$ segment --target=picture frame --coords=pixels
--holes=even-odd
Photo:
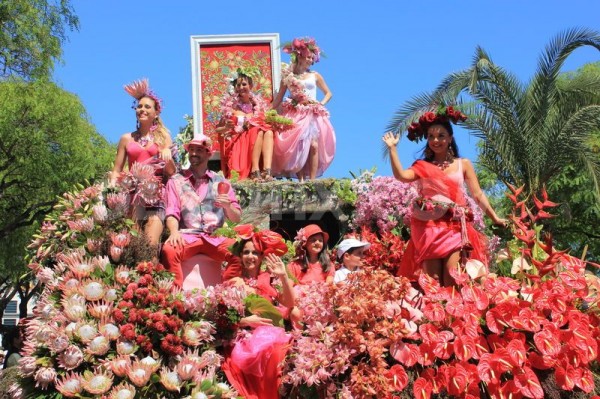
[[[221,118],[221,100],[226,90],[230,89],[230,76],[239,67],[244,67],[254,65],[260,68],[261,78],[254,82],[253,91],[262,95],[270,103],[278,91],[281,78],[281,62],[279,33],[263,33],[261,34],[201,35],[190,36],[191,48],[193,101],[193,113],[194,135],[204,134],[212,139],[215,145],[218,141],[215,129]]]

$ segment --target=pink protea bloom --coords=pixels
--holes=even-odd
[[[93,258],[92,257],[91,262],[95,270],[97,269],[102,271],[106,271],[106,267],[110,265],[111,264],[110,260],[108,256],[97,256]]]
[[[191,380],[195,375],[201,368],[199,362],[189,358],[184,358],[176,365],[176,370],[179,376],[183,380]]]
[[[75,397],[82,392],[83,388],[81,376],[78,374],[72,372],[66,374],[61,378],[56,381],[56,388],[63,396],[68,397]]]
[[[121,355],[106,363],[105,366],[109,368],[115,375],[122,378],[127,375],[127,371],[131,364],[131,360],[129,356]]]
[[[64,315],[71,321],[76,322],[83,319],[87,312],[86,305],[86,301],[84,297],[78,294],[64,299],[61,302],[63,306],[64,311]]]
[[[89,258],[84,258],[84,251],[73,251],[70,253],[65,255],[61,254],[63,256],[57,256],[58,261],[59,259],[59,264],[62,263],[66,269],[70,270],[76,278],[81,279],[86,277],[90,275],[94,268]]]
[[[106,337],[111,340],[115,340],[119,338],[120,334],[119,327],[112,323],[113,322],[108,321],[107,322],[108,318],[103,318],[105,319],[101,319],[101,324],[100,322],[99,329],[100,333]]]
[[[107,206],[117,214],[124,214],[128,210],[129,206],[129,197],[127,193],[121,192],[119,193],[111,193],[107,194],[106,200]]]
[[[67,224],[70,230],[76,231],[79,232],[89,232],[93,231],[94,227],[94,220],[91,218],[87,217],[85,218],[79,219],[75,221],[67,221]]]
[[[93,219],[97,222],[103,222],[107,220],[108,216],[108,211],[107,207],[103,204],[101,203],[97,203],[92,209],[92,213]]]
[[[62,281],[58,284],[56,288],[63,293],[63,298],[67,297],[79,292],[79,289],[81,285],[81,280],[73,276],[71,272],[67,272],[62,278]]]
[[[155,169],[154,166],[148,164],[138,163],[137,162],[133,164],[131,171],[133,177],[139,180],[145,180],[154,178]]]
[[[36,276],[43,284],[47,284],[53,280],[54,280],[55,276],[54,272],[51,268],[43,267],[45,268],[40,268],[36,274]]]
[[[125,340],[119,340],[117,343],[117,353],[121,355],[129,355],[133,354],[136,350],[136,345],[133,343],[129,341]]]
[[[155,278],[155,283],[158,289],[164,291],[169,292],[172,290],[173,286],[173,281],[172,279],[162,278]]]
[[[146,356],[145,358],[141,359],[141,363],[152,368],[152,372],[156,372],[160,367],[162,363],[161,359],[156,359],[150,356]]]
[[[50,335],[50,339],[46,342],[50,350],[55,353],[59,353],[67,349],[70,343],[67,335],[63,333],[54,332]]]
[[[46,390],[50,385],[54,384],[57,376],[56,369],[49,367],[41,367],[34,373],[34,378],[36,382],[35,386],[42,389],[42,390]]]
[[[37,369],[36,360],[37,360],[35,357],[31,356],[24,356],[19,359],[18,365],[20,374],[24,376],[25,377],[29,377],[33,376],[33,375]]]
[[[123,252],[123,249],[120,247],[113,245],[111,245],[110,248],[110,255],[113,260],[113,261],[118,262],[120,259]]]
[[[101,301],[88,305],[88,310],[89,314],[93,317],[97,319],[101,319],[109,316],[113,313],[114,306],[113,302],[109,301],[101,300]]]
[[[183,383],[177,372],[173,370],[169,370],[167,367],[162,367],[160,374],[160,382],[167,390],[179,392]]]
[[[128,231],[124,230],[118,233],[111,233],[110,236],[113,245],[123,248],[129,245],[131,239],[131,235]]]
[[[104,298],[106,301],[113,302],[113,303],[119,298],[117,289],[113,287],[109,287],[106,291]]]
[[[57,226],[52,222],[48,221],[44,221],[42,224],[41,228],[41,232],[43,233],[47,233],[58,230],[57,229]]]
[[[131,173],[127,172],[122,172],[119,176],[117,181],[120,187],[127,192],[135,189],[137,185],[137,180]]]
[[[215,331],[211,324],[207,322],[189,322],[184,325],[183,329],[182,338],[183,343],[189,346],[199,346],[203,342],[211,340],[214,337],[210,334],[215,332]]]
[[[106,292],[106,288],[104,284],[101,280],[93,278],[82,283],[81,292],[87,301],[97,301],[103,298]]]
[[[128,367],[127,371],[127,375],[129,379],[135,386],[140,387],[145,386],[148,382],[153,373],[153,366],[148,365],[144,364],[140,361],[135,361]]]
[[[83,322],[79,323],[74,333],[83,343],[87,344],[98,335],[98,331],[96,325],[91,322]]]
[[[86,349],[86,352],[93,355],[100,356],[106,354],[110,348],[110,342],[108,338],[102,335],[99,335],[92,340],[88,345]]]
[[[94,253],[98,252],[101,248],[102,244],[102,240],[96,239],[88,238],[86,243],[86,247],[87,249],[90,253]]]
[[[57,313],[57,309],[55,308],[54,304],[49,301],[47,297],[42,300],[40,300],[34,309],[33,314],[37,317],[43,320],[49,320],[55,317]]]
[[[80,348],[74,345],[70,345],[67,349],[58,355],[57,359],[59,367],[66,370],[72,370],[78,367],[83,361],[84,355]]]
[[[92,372],[87,370],[84,373],[82,378],[83,388],[88,392],[95,395],[101,395],[107,392],[111,389],[113,381],[113,375],[109,371],[105,370],[96,370],[96,372]]]
[[[131,276],[131,272],[129,268],[123,265],[116,267],[114,274],[115,281],[119,284],[124,285],[129,283],[130,281]]]
[[[108,399],[131,399],[135,398],[136,390],[134,386],[123,381],[118,385],[112,388],[108,395]]]
[[[78,327],[78,323],[73,321],[71,321],[71,322],[67,324],[64,331],[67,336],[72,339],[76,336],[76,333],[75,332]]]
[[[24,393],[22,387],[19,383],[14,383],[9,386],[8,391],[9,397],[12,399],[23,399],[25,398]]]

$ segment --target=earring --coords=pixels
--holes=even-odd
[[[453,146],[449,146],[448,148],[447,155],[447,160],[450,162],[454,160],[455,156],[454,151],[452,147]]]
[[[139,130],[140,126],[140,124],[139,120],[136,120],[136,130]]]

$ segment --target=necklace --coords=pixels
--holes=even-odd
[[[442,162],[441,162],[434,160],[431,162],[439,168],[439,169],[444,170],[450,166],[450,163],[446,160]]]
[[[253,105],[251,102],[247,103],[238,102],[238,108],[243,112],[247,114],[249,114],[253,113]]]
[[[153,142],[154,142],[154,135],[152,134],[148,134],[144,136],[141,136],[141,133],[138,132],[138,140],[136,140],[139,144],[141,147],[145,147],[149,144]]]

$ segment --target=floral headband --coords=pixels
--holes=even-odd
[[[417,122],[413,122],[408,128],[408,134],[407,136],[409,140],[417,142],[426,137],[427,131],[429,127],[437,123],[442,123],[451,122],[456,124],[460,121],[466,121],[467,116],[451,106],[445,106],[441,105],[435,112],[429,111],[420,116]]]
[[[296,38],[291,42],[285,43],[283,46],[283,52],[290,54],[291,60],[294,64],[297,60],[298,53],[304,57],[307,57],[310,53],[314,53],[314,59],[313,63],[319,62],[321,54],[321,50],[317,44],[314,38],[306,37]]]
[[[243,246],[248,241],[252,241],[256,250],[260,251],[265,255],[272,253],[278,256],[281,256],[287,253],[288,249],[281,235],[270,230],[260,230],[260,231],[250,224],[245,224],[236,226],[232,229],[236,231],[238,239],[232,248],[232,253],[233,253],[239,256],[242,252]]]
[[[244,76],[254,79],[260,78],[260,69],[255,66],[248,66],[246,67],[238,67],[236,71],[233,72],[230,76],[229,81],[232,86],[234,85],[236,81],[239,77]]]
[[[124,86],[125,91],[135,99],[134,104],[134,109],[137,104],[143,97],[147,97],[152,99],[155,103],[156,112],[160,113],[162,109],[162,100],[149,88],[149,84],[148,79],[144,78],[143,79],[135,81]]]

